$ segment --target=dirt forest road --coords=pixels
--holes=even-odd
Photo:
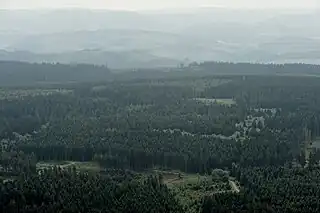
[[[76,162],[68,162],[68,164],[60,165],[58,166],[63,169],[64,169],[72,166],[76,164]]]

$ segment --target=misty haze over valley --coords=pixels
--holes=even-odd
[[[320,0],[53,0],[0,0],[0,199],[1,213],[201,213],[320,213],[320,24]]]
[[[316,23],[320,18],[320,12],[313,10],[283,10],[279,9],[255,10],[216,8],[200,8],[196,9],[145,11],[136,12],[127,11],[72,9],[42,10],[0,10],[0,60],[16,60],[30,62],[90,63],[102,65],[107,65],[112,68],[135,68],[176,66],[181,63],[189,63],[193,61],[219,61],[273,63],[290,63],[295,62],[320,64],[320,25]]]

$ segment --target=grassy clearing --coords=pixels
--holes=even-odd
[[[195,174],[189,174],[181,173],[177,171],[161,171],[157,170],[157,173],[162,175],[164,183],[169,187],[171,188],[182,184],[196,184],[206,179],[207,178],[206,176],[202,176]]]
[[[63,169],[71,168],[75,167],[78,171],[97,172],[100,172],[101,170],[100,166],[96,163],[94,162],[81,162],[67,161],[57,162],[51,161],[53,162],[38,162],[36,166],[38,170],[50,168],[57,166]]]
[[[216,99],[216,102],[219,104],[223,105],[227,105],[232,106],[230,105],[234,105],[237,103],[232,99]]]
[[[76,169],[81,171],[100,172],[101,170],[101,168],[99,164],[94,162],[76,162],[74,166],[76,167]]]
[[[201,98],[194,98],[194,100],[200,103],[207,104],[205,105],[217,104],[222,105],[231,106],[236,104],[235,100],[231,99],[217,99]]]
[[[0,89],[0,100],[7,100],[20,99],[26,97],[27,97],[46,96],[56,94],[68,94],[72,93],[72,90],[60,89],[24,89],[26,90],[20,89]]]
[[[44,169],[51,168],[57,166],[61,166],[68,165],[68,162],[65,161],[61,162],[49,161],[45,161],[47,162],[39,162],[36,164],[36,168],[39,169]]]
[[[206,195],[229,192],[232,191],[232,187],[230,186],[229,177],[227,176],[223,177],[218,175],[214,176],[212,175],[208,175],[188,174],[177,171],[168,171],[154,170],[153,173],[157,174],[162,176],[164,183],[172,190],[177,194],[177,198],[182,205],[184,206],[185,212],[197,212],[197,207],[198,209],[197,203]]]
[[[202,185],[211,190],[217,190],[219,191],[232,189],[228,186],[224,188],[224,185],[228,185],[229,181],[229,179],[232,180],[232,178],[228,176],[228,172],[226,172],[222,170],[213,170],[215,171],[213,175],[211,175],[189,174],[174,170],[167,171],[159,170],[154,170],[150,173],[154,174],[161,175],[163,179],[163,182],[170,188],[183,186]],[[221,188],[219,188],[219,183],[221,186]]]

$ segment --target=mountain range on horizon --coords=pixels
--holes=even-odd
[[[221,8],[208,8],[183,11],[141,12],[94,10],[46,10],[42,11],[20,10],[1,10],[0,17],[0,60],[15,60],[31,62],[91,63],[96,64],[107,64],[113,68],[127,68],[175,66],[184,61],[211,61],[256,62],[263,63],[268,62],[281,63],[290,62],[313,63],[320,63],[320,26],[315,22],[320,19],[320,13],[313,11],[302,11],[304,12],[273,10],[233,10]]]

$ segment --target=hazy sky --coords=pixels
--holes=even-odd
[[[9,8],[13,9],[22,8],[49,8],[72,7],[97,8],[110,9],[140,10],[154,9],[173,8],[187,8],[209,6],[214,6],[233,7],[240,8],[238,7],[253,8],[315,8],[320,5],[320,0],[0,0],[0,8]]]

